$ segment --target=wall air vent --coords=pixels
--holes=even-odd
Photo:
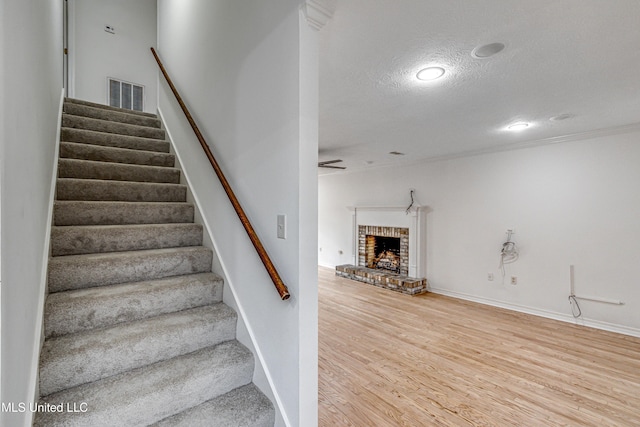
[[[138,111],[143,111],[144,105],[144,86],[133,83],[110,78],[108,78],[108,102],[110,106]]]

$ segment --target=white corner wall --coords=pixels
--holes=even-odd
[[[299,88],[300,92],[299,169],[298,201],[299,209],[299,264],[300,290],[297,295],[300,301],[298,332],[299,346],[299,405],[300,421],[298,425],[306,427],[314,427],[318,425],[318,262],[317,254],[318,225],[318,177],[317,173],[318,153],[318,102],[319,98],[318,51],[318,33],[309,26],[301,12],[299,23],[300,27],[300,69]]]
[[[159,110],[171,135],[200,205],[204,221],[209,225],[226,283],[224,299],[243,315],[249,336],[239,336],[240,341],[253,340],[258,360],[264,362],[266,381],[254,380],[273,400],[279,413],[276,425],[317,426],[317,266],[316,247],[317,225],[317,181],[315,164],[317,157],[317,39],[301,23],[298,0],[281,0],[277,2],[224,0],[158,0],[158,53],[195,119],[292,296],[288,301],[281,301],[224,192],[162,77],[159,84]],[[277,239],[276,219],[279,214],[287,215],[287,239]]]
[[[640,275],[640,167],[640,133],[629,133],[506,152],[362,172],[320,176],[319,184],[319,261],[321,265],[332,266],[351,262],[352,248],[351,214],[346,207],[356,205],[409,205],[409,189],[416,188],[416,202],[434,209],[427,216],[427,275],[432,289],[437,292],[573,322],[568,298],[570,291],[569,265],[575,265],[575,289],[577,295],[623,301],[625,305],[614,305],[600,302],[580,301],[583,317],[580,323],[633,335],[640,336],[640,287],[637,282]],[[499,269],[499,252],[508,228],[515,229],[514,239],[520,247],[520,260],[508,266],[504,284]],[[509,285],[511,275],[517,276],[517,285]],[[495,281],[487,281],[488,272],[495,275]]]
[[[28,404],[35,398],[38,354],[40,342],[47,253],[46,253],[51,190],[62,87],[62,0],[22,0],[2,3],[2,73],[0,99],[2,103],[1,154],[2,281],[1,394],[3,403]],[[23,413],[0,412],[0,426],[30,426],[32,414],[28,411]]]
[[[93,102],[104,104],[108,104],[107,77],[145,85],[145,95],[144,110],[153,113],[157,111],[157,90],[156,65],[148,49],[156,44],[157,17],[156,0],[69,0],[70,12],[70,81],[69,96]],[[115,34],[105,32],[105,25],[109,25],[115,29]]]

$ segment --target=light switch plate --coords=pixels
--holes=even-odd
[[[277,237],[281,239],[286,239],[286,215],[282,214],[278,214],[280,215],[277,215]]]

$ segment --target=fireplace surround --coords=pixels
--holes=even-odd
[[[353,224],[353,264],[336,266],[336,275],[414,295],[427,291],[426,270],[426,214],[431,210],[425,206],[413,205],[410,210],[405,207],[383,207],[367,206],[351,207]]]
[[[362,206],[348,207],[352,211],[353,231],[353,266],[367,267],[365,247],[366,241],[366,235],[389,237],[397,237],[401,239],[401,257],[405,256],[404,264],[401,269],[400,274],[415,278],[426,276],[426,218],[431,209],[426,206],[414,205],[409,211],[406,207],[394,206]]]

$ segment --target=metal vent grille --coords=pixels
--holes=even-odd
[[[144,86],[128,82],[110,78],[108,78],[108,101],[110,106],[138,111],[143,111],[144,105]]]

